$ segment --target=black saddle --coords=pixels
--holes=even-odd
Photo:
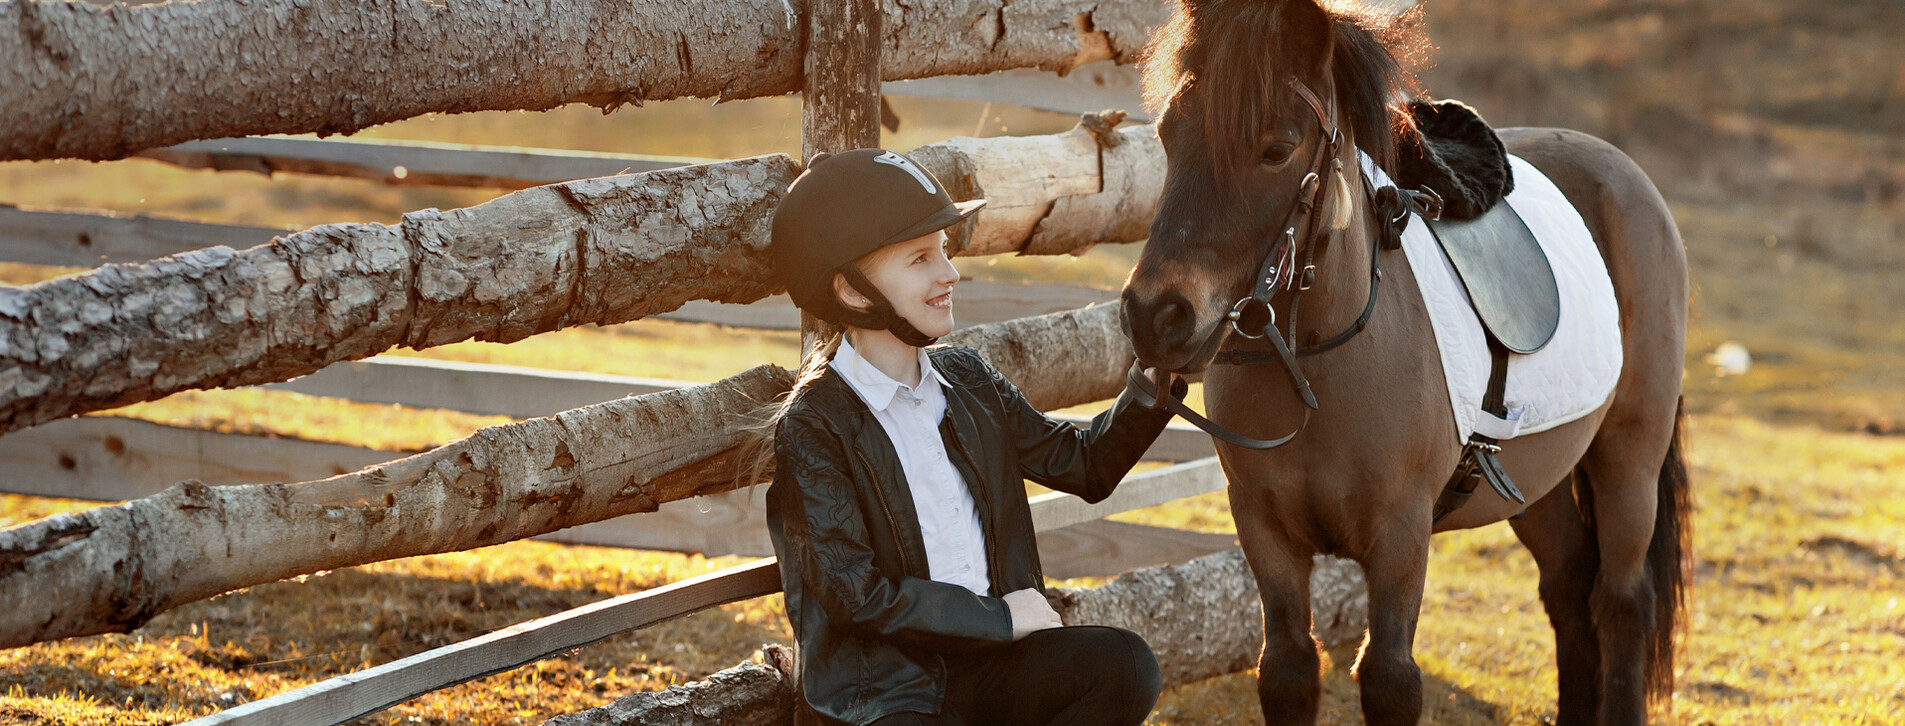
[[[1529,228],[1509,204],[1499,202],[1476,219],[1430,221],[1429,227],[1454,266],[1476,312],[1490,335],[1511,353],[1531,354],[1548,344],[1558,326],[1560,310],[1558,287],[1551,265]]]
[[[1546,345],[1559,323],[1558,288],[1549,262],[1525,223],[1503,200],[1515,186],[1504,145],[1496,134],[1474,109],[1458,101],[1418,101],[1408,104],[1415,132],[1405,137],[1399,149],[1396,180],[1401,188],[1429,190],[1442,201],[1439,217],[1428,224],[1451,261],[1488,333],[1511,353],[1531,353]]]

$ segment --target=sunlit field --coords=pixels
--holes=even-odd
[[[1905,503],[1898,495],[1905,445],[1900,439],[1768,424],[1738,416],[1705,415],[1691,419],[1688,443],[1697,496],[1695,577],[1671,714],[1684,724],[1884,724],[1905,720],[1905,560],[1899,549]],[[739,563],[740,559],[519,542],[467,552],[393,561],[257,587],[168,612],[133,634],[87,637],[0,652],[0,720],[21,723],[166,723],[460,641],[500,627]],[[1535,595],[1535,567],[1505,525],[1436,537],[1417,647],[1430,708],[1426,724],[1542,723],[1554,718],[1553,640]],[[692,680],[748,658],[762,644],[789,640],[778,595],[714,610],[620,637],[542,663],[445,690],[365,719],[366,723],[528,723],[602,704],[619,696]],[[1254,678],[1246,672],[1168,691],[1151,723],[1181,725],[1254,723]],[[1122,520],[1221,533],[1233,527],[1221,493],[1118,516]],[[1355,687],[1346,671],[1353,652],[1329,652],[1325,724],[1360,723]],[[8,495],[0,498],[0,524],[11,524],[92,504]],[[1097,579],[1056,583],[1090,587]]]
[[[1891,0],[1820,3],[1677,0],[1649,3],[1432,0],[1430,30],[1443,50],[1425,80],[1431,94],[1469,99],[1497,123],[1581,127],[1629,149],[1663,188],[1686,243],[1696,289],[1685,376],[1687,452],[1694,489],[1694,576],[1672,701],[1659,704],[1658,722],[1684,724],[1905,724],[1905,393],[1905,125],[1905,61],[1886,34],[1905,20]],[[476,550],[384,562],[254,587],[169,611],[133,633],[80,638],[0,651],[0,724],[162,724],[193,718],[568,609],[743,563],[741,558],[518,542]],[[1537,596],[1534,562],[1504,524],[1435,537],[1416,651],[1431,724],[1545,724],[1556,718],[1552,635]],[[696,614],[417,699],[361,720],[369,724],[527,724],[700,678],[790,640],[779,595]],[[335,222],[396,222],[408,210],[478,205],[500,190],[387,187],[355,180],[184,170],[140,158],[118,162],[0,162],[0,202],[31,208],[99,209],[290,229]],[[361,137],[720,158],[799,152],[799,100],[782,98],[714,105],[696,99],[620,109],[424,116],[363,131]],[[712,382],[763,363],[796,365],[799,335],[646,319],[616,326],[571,328],[506,345],[470,342],[388,355]],[[247,389],[189,392],[104,413],[196,428],[344,443],[392,452],[422,451],[513,419]],[[1052,133],[1071,128],[1075,118],[1002,105],[893,97],[902,125],[883,144],[900,151],[953,136]],[[1142,246],[1106,245],[1079,257],[990,257],[955,261],[968,278],[1119,287]],[[1174,726],[1260,723],[1251,672],[1169,690],[1149,723]],[[1209,532],[1235,531],[1221,492],[1115,516],[1118,520]],[[1327,652],[1323,724],[1361,723],[1350,650]],[[0,528],[101,503],[0,494]],[[0,284],[25,285],[85,270],[0,263]],[[1750,352],[1750,367],[1728,371],[1712,353],[1729,342]],[[1054,583],[1089,588],[1103,578]]]

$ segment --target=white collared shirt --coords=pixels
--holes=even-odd
[[[943,384],[924,349],[919,350],[920,381],[912,388],[892,379],[858,354],[844,338],[831,364],[872,411],[894,446],[914,503],[926,549],[931,580],[962,586],[981,596],[989,595],[989,578],[983,530],[968,485],[951,462],[938,428],[947,408]]]

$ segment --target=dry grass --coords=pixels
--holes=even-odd
[[[257,587],[168,611],[134,634],[94,636],[0,652],[0,681],[8,690],[0,700],[0,723],[114,724],[175,722],[466,639],[508,625],[738,564],[735,559],[518,542],[479,550],[388,562]],[[502,674],[440,691],[365,719],[366,723],[537,723],[555,714],[586,709],[628,692],[658,689],[730,666],[763,643],[787,641],[780,599],[776,596],[700,613]],[[16,510],[20,497],[7,496],[6,509]]]
[[[1879,724],[1905,721],[1905,594],[1905,440],[1768,424],[1738,416],[1693,417],[1687,446],[1698,505],[1694,523],[1697,559],[1669,724]],[[1535,594],[1537,570],[1505,524],[1435,537],[1416,650],[1431,711],[1423,721],[1438,724],[1553,723],[1555,697],[1552,635]],[[1254,680],[1246,673],[1175,690],[1160,705],[1157,722],[1176,725],[1254,723]],[[1361,723],[1353,685],[1342,669],[1353,653],[1331,653],[1323,723]]]
[[[1905,558],[1899,533],[1905,531],[1905,440],[1762,423],[1745,417],[1709,415],[1692,418],[1688,446],[1699,505],[1695,519],[1698,559],[1672,717],[1686,724],[1893,723],[1905,718],[1905,606]],[[75,639],[0,652],[0,722],[83,724],[161,722],[204,713],[579,605],[689,577],[740,560],[521,542],[480,550],[395,561],[258,587],[170,611],[136,633]],[[1551,723],[1554,705],[1552,638],[1535,595],[1535,567],[1505,525],[1436,537],[1417,646],[1430,710],[1425,724]],[[761,643],[787,641],[778,596],[726,607],[623,637],[527,668],[456,687],[366,719],[367,723],[528,723],[706,674],[747,658]],[[1254,681],[1247,673],[1179,688],[1167,694],[1151,722],[1181,726],[1254,722]],[[1233,531],[1224,497],[1215,493],[1117,517],[1124,520],[1210,531]],[[1360,719],[1347,651],[1328,653],[1324,723],[1348,724]],[[92,504],[4,495],[0,500],[0,526]]]

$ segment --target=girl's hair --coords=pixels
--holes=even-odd
[[[764,405],[754,412],[740,458],[739,484],[746,486],[761,483],[774,458],[774,440],[777,426],[800,391],[822,375],[838,351],[845,334],[844,328],[828,325],[814,348],[804,359],[791,390],[778,402]]]
[[[842,342],[845,338],[845,329],[829,324],[814,348],[804,360],[789,394],[780,402],[771,406],[773,422],[777,422],[794,399],[795,394],[821,376],[838,351]]]

